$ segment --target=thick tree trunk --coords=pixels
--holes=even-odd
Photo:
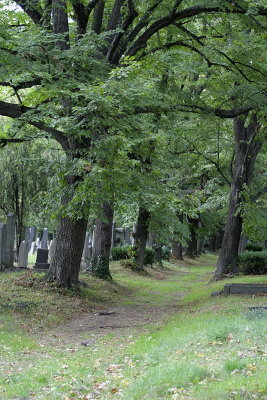
[[[190,238],[191,239],[189,239],[187,248],[185,254],[187,257],[191,258],[195,258],[197,251],[197,235],[196,231],[198,226],[198,219],[190,218],[189,219]]]
[[[172,257],[175,259],[179,260],[183,260],[182,247],[181,243],[177,241],[173,241],[172,244]]]
[[[81,259],[86,231],[87,225],[87,219],[81,219],[75,220],[65,217],[60,220],[55,240],[55,245],[52,259],[50,269],[47,276],[47,280],[55,280],[59,285],[61,287],[67,288],[78,287],[79,283],[79,275]]]
[[[134,241],[134,247],[136,254],[136,255],[134,259],[135,268],[140,271],[144,270],[144,263],[146,244],[148,236],[149,225],[150,219],[150,215],[149,211],[142,207],[140,207],[139,210],[138,221],[137,219],[136,230],[134,234],[133,233]]]
[[[249,185],[251,181],[257,155],[261,147],[261,141],[255,141],[259,126],[257,120],[256,115],[254,114],[249,125],[245,128],[245,118],[236,118],[234,123],[235,141],[235,158],[232,183],[231,187],[229,203],[229,210],[219,258],[216,270],[214,274],[214,279],[219,279],[228,272],[234,273],[234,274],[238,272],[237,263],[239,243],[242,230],[242,219],[240,207],[243,201],[242,194],[245,185]]]
[[[90,273],[95,276],[102,279],[111,279],[111,276],[109,268],[109,262],[111,245],[112,235],[113,213],[113,209],[108,201],[104,201],[102,206],[103,208],[103,216],[105,220],[98,218],[96,222],[95,234],[95,238],[92,257],[89,269]]]

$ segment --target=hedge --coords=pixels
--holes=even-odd
[[[238,260],[239,270],[241,273],[248,274],[256,275],[267,274],[267,251],[245,251],[239,255]]]

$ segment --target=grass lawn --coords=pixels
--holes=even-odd
[[[267,306],[267,297],[235,296],[211,298],[210,293],[221,288],[228,281],[209,283],[216,260],[215,255],[208,255],[196,260],[177,264],[165,263],[164,271],[148,269],[148,275],[139,275],[117,263],[112,264],[113,282],[105,282],[82,274],[80,279],[88,285],[83,288],[81,297],[62,291],[52,290],[40,281],[41,275],[29,272],[1,273],[0,278],[0,399],[26,400],[35,399],[60,400],[99,400],[120,399],[128,400],[233,399],[267,399],[267,315],[256,315],[249,311],[249,306]],[[82,319],[88,312],[119,305],[136,307],[170,307],[173,311],[164,325],[160,320],[141,329],[124,330],[106,333],[91,331],[92,344],[81,346],[81,336],[54,338],[54,328],[59,326],[64,332],[64,325],[78,316]],[[248,276],[234,278],[229,282],[267,283],[267,276]]]

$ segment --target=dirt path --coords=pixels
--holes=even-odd
[[[178,291],[173,293],[167,305],[161,306],[150,304],[143,304],[138,301],[138,304],[123,305],[121,304],[112,305],[104,304],[89,313],[83,314],[49,332],[49,334],[44,340],[40,339],[40,341],[45,343],[50,342],[54,343],[59,342],[67,345],[80,344],[87,346],[95,343],[99,337],[102,337],[108,334],[112,334],[116,336],[128,336],[136,332],[145,332],[148,326],[161,324],[171,316],[177,313],[181,308],[180,300],[183,298],[183,293]],[[173,273],[169,274],[161,274],[160,279],[166,281],[179,279],[178,273]]]

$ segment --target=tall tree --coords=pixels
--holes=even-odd
[[[191,95],[180,100],[180,95],[175,106],[169,101],[162,107],[162,98],[156,100],[140,89],[138,101],[136,101],[136,91],[127,90],[118,82],[132,65],[133,57],[143,59],[149,54],[156,58],[159,51],[176,47],[187,50],[203,58],[210,67],[220,64],[222,68],[242,69],[235,60],[215,51],[216,56],[212,62],[205,53],[205,49],[210,49],[210,42],[218,41],[224,42],[225,36],[221,29],[224,25],[224,18],[228,19],[231,29],[231,21],[238,22],[240,17],[252,12],[257,14],[248,22],[255,21],[255,27],[267,13],[266,9],[249,1],[221,2],[215,6],[213,0],[192,6],[185,1],[156,0],[148,2],[128,0],[115,0],[111,1],[92,0],[87,3],[80,1],[53,0],[49,2],[16,0],[8,3],[19,5],[23,11],[11,14],[9,10],[2,8],[5,27],[1,27],[1,85],[8,89],[8,94],[0,102],[0,115],[22,120],[52,136],[62,147],[73,166],[72,170],[65,178],[65,192],[62,199],[62,215],[58,228],[56,250],[50,274],[60,285],[68,287],[77,284],[84,235],[89,204],[85,205],[84,200],[79,198],[77,191],[85,175],[90,173],[89,167],[83,169],[81,165],[83,161],[94,164],[99,142],[107,135],[112,134],[118,125],[123,126],[123,119],[132,114],[140,115],[178,110],[201,112],[212,112],[221,117],[234,117],[252,108],[252,102],[229,109],[221,109],[212,104],[207,107],[192,101]],[[203,35],[202,28],[210,25],[209,34]],[[74,203],[81,211],[72,213]],[[167,33],[170,40],[162,42],[161,34],[165,38]],[[125,67],[120,73],[117,68],[124,63]],[[112,91],[115,87],[119,88],[119,93]],[[75,25],[77,34],[72,33]],[[195,29],[199,25],[201,30]],[[221,59],[226,60],[223,65]]]

